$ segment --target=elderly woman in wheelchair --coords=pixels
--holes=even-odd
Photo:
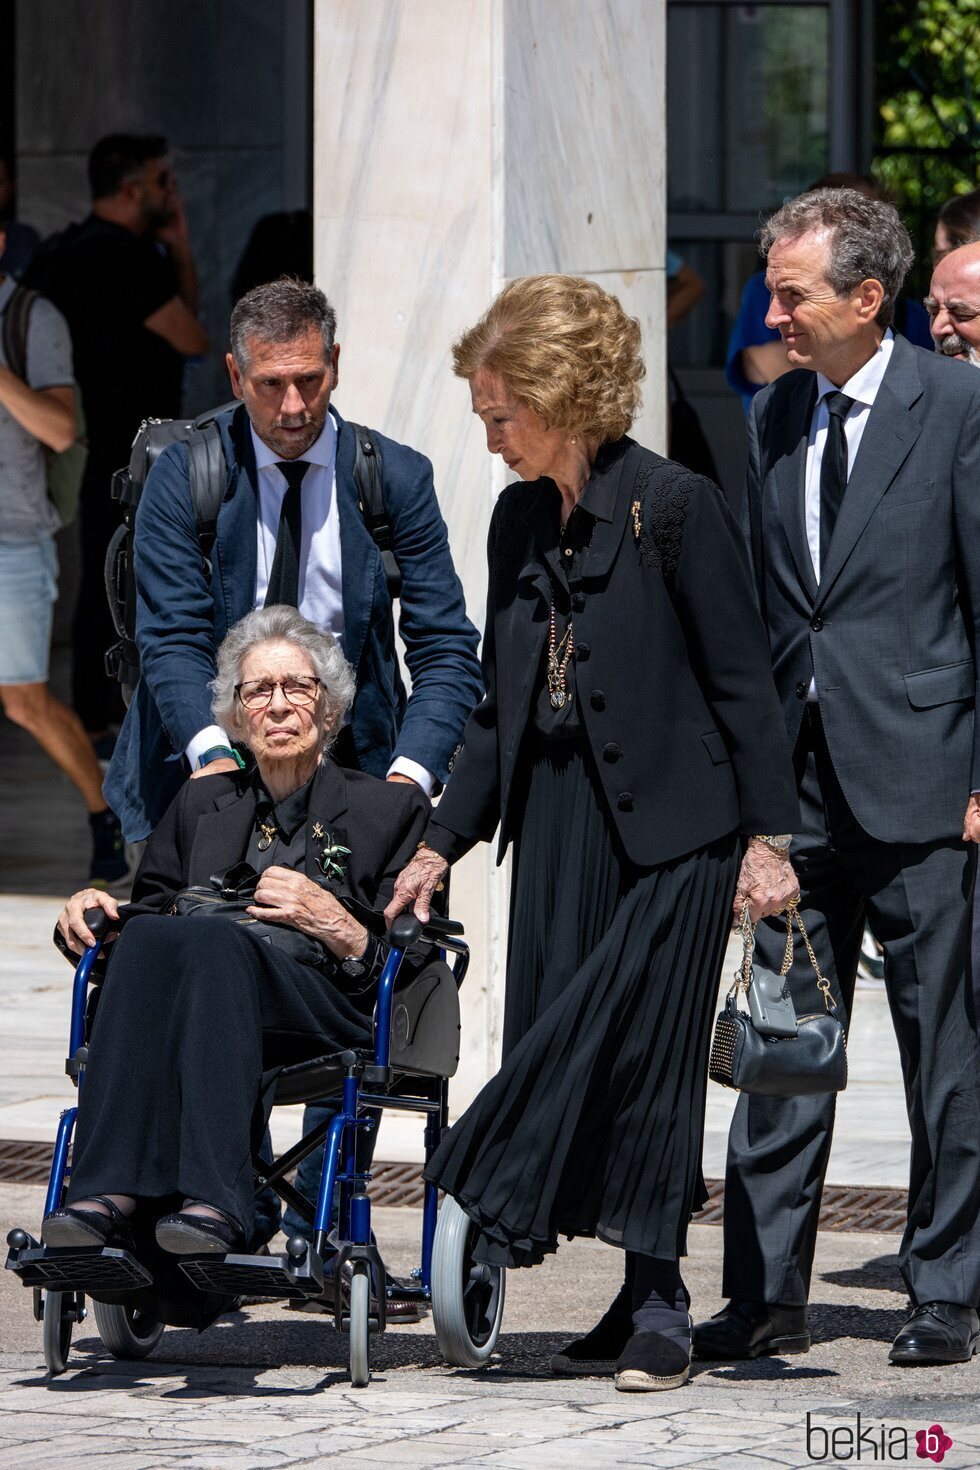
[[[381,1106],[403,1107],[425,1116],[427,1153],[437,1145],[447,1120],[447,1080],[458,1060],[458,986],[468,957],[456,924],[438,918],[426,934],[458,957],[452,971],[412,917],[386,932],[380,915],[424,830],[430,805],[419,789],[340,768],[325,755],[355,692],[353,674],[333,639],[286,606],[253,611],[232,629],[219,650],[213,716],[254,759],[238,773],[187,781],[147,845],[128,906],[93,888],[73,895],[58,920],[58,945],[77,960],[69,1068],[80,1080],[79,1108],[63,1115],[39,1245],[24,1231],[10,1232],[8,1266],[60,1303],[61,1318],[44,1337],[49,1366],[59,1372],[84,1293],[94,1296],[100,1330],[111,1350],[142,1357],[151,1338],[133,1331],[139,1312],[106,1331],[108,1304],[139,1303],[159,1336],[159,1320],[178,1320],[152,1296],[166,1277],[229,1302],[239,1293],[309,1298],[323,1292],[325,1263],[352,1284],[344,1298],[354,1382],[367,1382],[368,1311],[385,1328],[385,1272],[371,1233],[364,1148]],[[305,1101],[343,1091],[333,1119],[271,1166],[257,1156],[272,1101]],[[247,1256],[255,1193],[268,1182],[312,1220],[315,1242],[291,1238],[282,1257]],[[450,1333],[465,1356],[491,1341],[467,1330],[463,1300],[468,1268],[461,1238],[447,1270]],[[421,1268],[400,1300],[429,1301],[437,1206],[436,1189],[426,1187]],[[328,1145],[315,1208],[286,1183],[285,1174],[324,1139]],[[85,992],[101,943],[108,955],[94,1019],[85,1020]],[[339,1197],[339,1245],[331,1252],[328,1235],[334,1198]],[[68,1139],[76,1124],[70,1181],[64,1190]]]
[[[181,1199],[155,1223],[156,1243],[174,1255],[241,1250],[251,1236],[254,1189],[251,1165],[253,1122],[265,1070],[337,1049],[363,1047],[371,1041],[371,1012],[386,947],[353,913],[381,908],[398,871],[421,839],[429,803],[417,789],[341,769],[323,756],[354,695],[353,675],[335,642],[290,608],[272,607],[249,614],[231,631],[220,649],[214,689],[214,718],[253,754],[254,770],[187,782],[148,843],[128,908],[121,911],[109,895],[90,888],[70,898],[57,924],[66,947],[78,954],[95,940],[84,911],[98,906],[121,931],[113,945],[90,1046],[67,1202],[44,1217],[42,1240],[51,1247],[127,1243],[129,1218],[140,1203]]]

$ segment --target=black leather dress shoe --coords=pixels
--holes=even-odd
[[[811,1344],[805,1307],[755,1302],[731,1302],[710,1319],[695,1326],[693,1339],[694,1357],[701,1360],[738,1359],[753,1359],[761,1355],[787,1355],[807,1353]]]
[[[915,1307],[897,1335],[889,1354],[889,1362],[898,1365],[917,1365],[942,1364],[969,1361],[980,1345],[980,1318],[973,1308],[940,1301],[926,1303]]]
[[[323,1291],[318,1296],[292,1299],[285,1303],[289,1309],[311,1313],[323,1313],[333,1316],[335,1312],[335,1286],[336,1278],[328,1261],[325,1273]],[[396,1300],[386,1298],[386,1321],[390,1324],[413,1324],[422,1320],[428,1309],[426,1302],[411,1300]],[[351,1261],[345,1261],[341,1269],[342,1306],[347,1309],[350,1299],[350,1282],[353,1272]],[[377,1300],[372,1291],[370,1310],[373,1314],[377,1312]]]
[[[155,1232],[157,1244],[165,1251],[178,1256],[204,1254],[227,1254],[243,1251],[246,1239],[240,1229],[226,1218],[219,1219],[183,1212],[178,1212],[163,1217],[156,1223]]]

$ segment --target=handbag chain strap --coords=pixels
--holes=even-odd
[[[784,977],[788,976],[793,961],[794,947],[793,927],[795,923],[802,937],[811,964],[815,973],[817,986],[823,997],[826,1009],[833,1012],[836,1008],[831,993],[830,981],[823,975],[796,901],[787,904],[785,911],[787,933],[783,960],[779,974]],[[755,929],[749,917],[748,904],[744,904],[738,927],[743,937],[743,952],[741,965],[729,994],[747,993],[751,981],[753,956],[755,945]]]

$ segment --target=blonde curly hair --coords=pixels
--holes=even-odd
[[[551,274],[516,279],[502,290],[478,322],[453,345],[455,375],[469,380],[481,366],[503,379],[511,393],[551,427],[607,442],[620,438],[630,427],[642,403],[639,385],[646,371],[641,354],[640,322],[625,313],[618,298],[579,276]]]

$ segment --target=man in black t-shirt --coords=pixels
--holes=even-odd
[[[183,209],[164,138],[114,135],[99,140],[88,159],[93,208],[86,221],[69,228],[36,262],[28,283],[42,289],[67,319],[73,343],[75,375],[85,412],[90,453],[81,495],[80,519],[82,566],[73,630],[73,703],[99,750],[113,715],[120,713],[118,688],[105,676],[103,657],[115,637],[104,588],[104,555],[121,513],[110,497],[111,474],[127,462],[133,438],[144,417],[175,418],[180,411],[184,359],[207,352],[208,338],[197,318],[197,277]]]

